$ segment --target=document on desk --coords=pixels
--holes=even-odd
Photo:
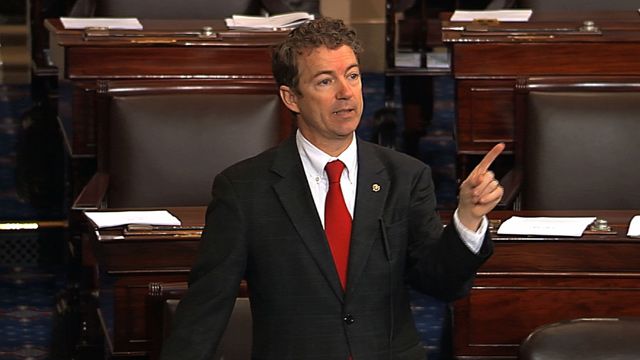
[[[628,231],[627,236],[632,237],[640,237],[640,215],[636,215],[631,219]]]
[[[234,15],[230,18],[226,18],[225,22],[228,28],[233,29],[241,29],[268,30],[286,28],[294,28],[310,20],[314,20],[314,15],[306,12],[291,12],[270,16],[258,16]]]
[[[102,28],[126,30],[141,30],[144,28],[137,18],[88,18],[66,17],[61,17],[60,19],[65,29],[74,29],[97,28]]]
[[[500,22],[527,22],[530,18],[532,14],[532,9],[514,9],[512,10],[474,10],[470,11],[460,10],[456,10],[451,17],[449,21],[466,22],[484,20],[496,20]]]
[[[135,224],[163,226],[181,226],[181,221],[169,212],[166,210],[150,210],[148,211],[84,211],[85,215],[99,228],[114,227]]]
[[[580,237],[588,226],[597,218],[595,217],[523,217],[513,216],[502,223],[497,232],[500,235],[527,235],[550,236],[557,236]]]

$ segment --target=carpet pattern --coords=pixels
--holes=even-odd
[[[35,267],[0,267],[0,331],[3,335],[0,341],[0,360],[30,360],[51,359],[50,355],[52,346],[55,297],[62,285],[63,279],[48,271]]]

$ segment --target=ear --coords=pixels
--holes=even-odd
[[[279,93],[282,100],[286,107],[290,110],[295,113],[299,113],[300,111],[297,102],[298,97],[294,91],[289,87],[282,84],[279,88]]]

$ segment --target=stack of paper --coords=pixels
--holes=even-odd
[[[632,237],[640,237],[640,215],[635,215],[632,219],[630,223],[628,231],[627,236]]]
[[[181,224],[180,220],[166,210],[152,210],[148,211],[85,211],[85,215],[99,228],[112,227],[133,224],[139,224],[165,226],[180,226]]]
[[[567,236],[580,237],[584,231],[597,217],[523,217],[513,216],[501,224],[497,232],[499,235],[527,235],[550,236]]]
[[[500,22],[527,22],[532,14],[532,9],[515,9],[513,10],[502,10],[484,11],[480,10],[476,11],[466,11],[456,10],[449,20],[452,21],[459,21],[463,22],[467,21],[484,20],[496,20]]]
[[[61,17],[60,19],[65,29],[74,29],[97,28],[119,29],[128,30],[141,30],[144,28],[137,18],[79,18]]]
[[[226,25],[231,29],[272,29],[293,28],[303,23],[314,19],[314,15],[306,12],[292,12],[271,16],[254,16],[234,15],[230,18],[225,18]]]

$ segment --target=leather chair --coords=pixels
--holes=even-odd
[[[172,283],[155,283],[150,283],[146,301],[146,309],[147,327],[149,331],[151,346],[149,360],[155,360],[159,359],[163,340],[170,334],[172,320],[177,306],[189,287],[186,282]],[[217,351],[212,360],[249,360],[251,356],[252,336],[252,321],[250,305],[246,283],[242,282],[240,291],[226,329]]]
[[[514,155],[514,169],[501,180],[506,192],[500,207],[528,210],[597,209],[638,209],[640,205],[640,194],[637,190],[637,185],[640,180],[640,167],[635,165],[640,155],[640,120],[640,79],[626,78],[581,78],[532,78],[518,84],[516,91],[516,111]]]
[[[486,8],[490,9],[515,8],[531,9],[535,11],[569,11],[573,12],[578,11],[637,11],[638,7],[637,1],[633,0],[612,0],[608,1],[596,0],[492,0]]]
[[[276,144],[292,132],[292,115],[281,103],[272,83],[251,81],[157,81],[122,81],[101,82],[98,97],[97,172],[81,192],[72,207],[77,210],[108,208],[136,208],[182,206],[203,206],[208,204],[213,179],[217,173],[233,163],[257,154]]]
[[[149,19],[222,19],[235,14],[254,15],[260,14],[263,9],[269,13],[276,14],[298,11],[304,11],[315,14],[320,14],[320,7],[319,0],[236,0],[230,1],[208,0],[191,0],[187,2],[174,0],[78,0],[71,9],[69,16],[84,17],[135,17]]]
[[[638,2],[634,0],[609,0],[605,1],[599,0],[517,0],[517,7],[533,9],[535,11],[569,11],[573,12],[578,11],[637,11],[639,6]]]
[[[594,319],[578,319],[554,323],[542,326],[536,329],[524,340],[519,349],[519,360],[577,360],[635,360],[640,358],[640,319],[632,318],[596,318]]]
[[[87,17],[135,17],[145,19],[221,19],[236,14],[256,15],[260,13],[261,5],[259,0],[235,0],[231,1],[201,0],[178,1],[174,0],[78,0],[70,12],[70,16]]]

